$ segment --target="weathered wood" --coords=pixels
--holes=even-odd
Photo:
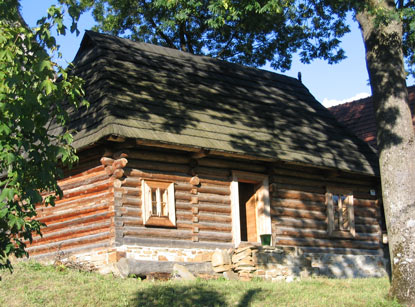
[[[109,220],[113,213],[109,212],[103,212],[98,214],[84,217],[58,223],[50,224],[49,226],[45,227],[42,228],[42,234],[44,235],[58,230],[63,229],[70,227],[78,227],[78,225],[82,225],[84,226],[93,224],[101,222],[105,220]]]
[[[301,246],[326,247],[333,247],[352,248],[375,249],[379,249],[380,247],[379,243],[370,242],[366,241],[346,240],[328,240],[312,238],[313,239],[301,238],[296,238],[281,236],[275,236],[276,245]]]
[[[290,226],[297,227],[301,229],[309,228],[310,229],[322,229],[327,230],[327,222],[323,221],[316,220],[310,219],[300,219],[296,218],[279,216],[274,216],[276,217],[272,217],[272,220],[275,228],[277,228],[280,226]]]
[[[273,198],[271,202],[271,206],[274,207],[281,207],[295,209],[307,210],[311,211],[326,212],[327,208],[324,204],[325,203],[302,200],[285,199],[277,198]]]
[[[199,212],[205,212],[216,213],[220,213],[231,214],[231,207],[229,206],[223,206],[203,204],[199,204]]]
[[[240,170],[258,173],[266,173],[267,171],[266,167],[263,165],[258,164],[253,162],[254,163],[243,163],[221,159],[203,158],[198,161],[199,165],[205,167],[220,168],[236,170]]]
[[[232,242],[232,234],[230,233],[209,232],[204,232],[204,231],[198,234],[199,241],[203,241],[222,242]]]
[[[144,237],[165,238],[185,240],[191,240],[192,234],[191,230],[184,230],[160,228],[130,227],[124,227],[123,236],[131,236]]]
[[[35,255],[43,253],[48,253],[55,252],[59,250],[65,251],[67,249],[77,247],[84,245],[91,245],[98,242],[108,240],[112,236],[110,232],[104,232],[100,233],[86,236],[81,239],[79,238],[70,239],[62,241],[55,242],[32,247],[28,247],[27,249],[30,255]]]
[[[88,169],[82,172],[71,175],[61,180],[59,180],[59,183],[64,185],[65,184],[71,182],[75,180],[76,182],[77,178],[78,178],[89,175],[90,174],[96,173],[103,172],[105,171],[105,167],[102,165],[97,165],[99,164],[98,159],[95,166]]]
[[[79,177],[73,178],[64,182],[59,181],[59,186],[64,192],[64,190],[68,190],[82,186],[92,184],[99,181],[103,181],[108,178],[108,176],[104,170],[101,171],[87,174],[83,176]]]
[[[186,164],[181,165],[179,164],[175,164],[159,162],[140,160],[130,159],[128,166],[129,168],[133,168],[139,170],[153,170],[163,172],[168,172],[181,173],[184,175],[188,174],[190,171],[190,166]]]
[[[326,199],[327,211],[327,220],[328,226],[327,231],[330,236],[332,235],[335,229],[335,225],[334,210],[333,195],[330,193],[326,193],[325,195]]]
[[[42,244],[46,244],[74,238],[79,238],[85,236],[99,233],[109,231],[111,225],[110,221],[104,221],[106,222],[80,227],[75,228],[70,228],[55,232],[46,234],[42,237],[34,237],[31,246],[36,246]]]
[[[94,213],[100,213],[108,211],[110,205],[106,204],[97,204],[99,205],[94,205],[90,207],[75,210],[71,210],[64,214],[59,214],[51,216],[47,216],[37,219],[41,222],[48,224],[56,223],[64,221],[73,218],[78,218],[93,214]]]
[[[108,189],[108,188],[113,187],[113,183],[111,179],[109,179],[102,182],[98,182],[84,186],[64,191],[64,198],[68,198],[80,195],[84,195]]]
[[[321,202],[324,203],[325,201],[325,196],[324,194],[320,194],[304,192],[293,190],[283,190],[281,189],[276,191],[274,195],[279,198],[291,199],[306,200],[317,202]]]
[[[142,179],[165,180],[175,182],[188,182],[190,176],[186,176],[185,174],[181,175],[177,175],[161,173],[150,172],[131,168],[128,166],[125,171],[125,173],[133,178],[138,176],[138,179]]]
[[[137,187],[126,187],[122,186],[122,187],[113,189],[115,192],[119,192],[123,194],[123,195],[127,195],[139,197],[141,192],[141,188]]]
[[[302,218],[307,218],[317,220],[326,220],[327,216],[326,214],[316,211],[302,210],[289,208],[277,207],[278,208],[273,207],[272,209],[271,207],[271,215],[272,217],[277,216],[284,216]]]
[[[131,160],[141,160],[161,162],[180,164],[189,164],[190,160],[190,158],[188,155],[184,154],[179,155],[171,153],[165,153],[153,151],[143,150],[129,150],[128,155],[128,159]]]
[[[324,239],[328,239],[331,237],[326,230],[321,230],[301,229],[290,227],[281,227],[281,226],[277,228],[277,235],[281,235],[286,236],[297,238],[311,238]],[[373,234],[374,233],[356,233],[354,239],[362,241],[368,241],[379,242],[381,236],[377,233]],[[352,237],[345,233],[339,233],[338,238],[349,239]]]
[[[42,217],[48,215],[54,214],[58,214],[58,213],[66,210],[70,210],[71,208],[84,207],[97,203],[110,202],[111,194],[105,191],[99,193],[95,193],[92,195],[85,196],[84,198],[78,197],[75,199],[68,199],[61,201],[57,201],[54,207],[50,206],[46,207],[41,207],[37,209],[38,217]]]
[[[223,216],[215,214],[209,214],[201,212],[200,211],[199,217],[199,221],[202,222],[207,222],[226,223],[231,223],[231,216]]]
[[[197,226],[199,230],[199,232],[204,230],[207,231],[222,232],[231,233],[232,229],[231,225],[225,226],[227,225],[219,224],[214,224],[202,223],[198,223]],[[178,223],[178,227],[180,227],[184,229],[192,229],[192,231],[195,227],[194,224],[190,223]]]

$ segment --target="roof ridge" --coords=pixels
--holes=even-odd
[[[279,73],[270,71],[256,67],[235,63],[205,55],[198,55],[172,48],[153,44],[144,42],[140,42],[134,41],[128,38],[121,37],[104,33],[97,32],[90,30],[86,30],[85,32],[90,38],[96,42],[93,37],[104,37],[110,40],[115,40],[135,46],[141,50],[150,53],[154,53],[168,57],[179,59],[182,57],[187,57],[187,58],[196,60],[198,62],[202,62],[199,60],[207,60],[202,64],[209,65],[215,65],[219,64],[221,65],[236,66],[240,69],[255,71],[262,74],[262,77],[269,77],[267,79],[272,79],[274,80],[279,79],[278,81],[284,81],[280,79],[283,79],[289,81],[289,83],[296,83],[299,85],[305,86],[297,78],[289,76]],[[145,46],[145,49],[141,48]],[[173,52],[176,55],[172,55]],[[140,47],[137,46],[141,45]]]

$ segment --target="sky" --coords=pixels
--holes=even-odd
[[[293,63],[290,70],[282,73],[289,76],[297,78],[298,72],[302,73],[302,81],[316,99],[327,107],[338,104],[366,97],[371,94],[368,75],[366,68],[364,47],[362,38],[356,22],[349,18],[351,32],[345,35],[342,39],[342,45],[346,53],[347,58],[339,63],[331,65],[324,61],[320,60],[315,60],[310,64],[302,64],[296,55],[293,56]],[[64,36],[57,37],[57,41],[60,46],[63,57],[59,62],[60,65],[65,66],[73,60],[80,45],[84,31],[90,29],[95,23],[90,13],[82,14],[78,26],[81,33],[79,36],[69,33]],[[58,2],[55,0],[21,0],[22,14],[29,26],[34,27],[38,19],[46,15],[48,7]],[[414,78],[407,79],[407,86],[415,84]],[[70,26],[69,18],[66,25]],[[271,70],[270,68],[265,67],[264,69]]]

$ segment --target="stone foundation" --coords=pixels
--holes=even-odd
[[[251,245],[249,246],[244,246],[228,251],[216,251],[212,259],[213,270],[218,273],[233,271],[238,274],[240,280],[249,280],[255,277],[273,281],[285,280],[290,282],[296,278],[303,278],[313,276],[324,276],[338,278],[377,277],[387,276],[387,261],[383,256],[377,255],[351,255],[298,253],[300,252],[295,248]]]
[[[236,249],[224,250],[154,247],[125,245],[115,248],[106,248],[70,254],[63,253],[51,255],[46,258],[38,259],[48,263],[59,260],[91,265],[103,273],[113,273],[125,276],[129,274],[144,275],[160,272],[165,273],[170,273],[174,264],[184,265],[195,275],[227,276],[231,273],[241,280],[249,280],[253,278],[260,278],[271,281],[278,281],[282,280],[291,281],[297,278],[303,278],[313,276],[325,276],[337,278],[378,277],[387,276],[387,260],[381,255],[350,255],[306,253],[300,253],[296,248],[284,247],[276,247],[253,245],[240,247]]]

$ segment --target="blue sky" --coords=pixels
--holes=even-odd
[[[289,76],[296,77],[299,71],[302,73],[302,81],[316,98],[318,100],[326,106],[328,106],[364,97],[370,95],[370,90],[364,55],[364,47],[360,32],[355,21],[350,20],[352,31],[342,39],[343,47],[346,52],[347,58],[338,64],[330,65],[324,61],[316,60],[309,64],[302,64],[295,55],[291,70],[282,73]],[[81,16],[79,27],[81,33],[78,37],[74,34],[58,37],[58,42],[61,46],[61,50],[63,57],[59,64],[66,66],[66,62],[72,61],[79,47],[84,30],[90,29],[94,24],[94,20],[90,14],[85,14]],[[45,15],[48,7],[53,4],[57,4],[57,0],[21,0],[22,14],[28,24],[33,27],[38,19]],[[414,79],[410,78],[407,82],[408,85],[414,85]]]

